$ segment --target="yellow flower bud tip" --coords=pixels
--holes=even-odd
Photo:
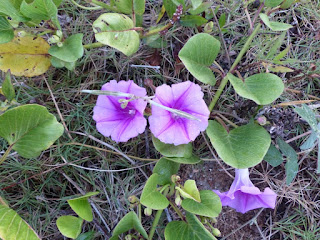
[[[175,204],[178,206],[180,206],[182,202],[182,200],[180,196],[178,195],[175,199]]]
[[[139,199],[134,195],[131,196],[130,195],[128,199],[130,203],[135,203],[139,201]]]
[[[63,43],[62,42],[58,42],[57,45],[58,47],[62,47],[63,45]]]
[[[214,227],[212,232],[214,236],[219,237],[221,236],[221,231],[220,233],[219,229],[215,228]]]
[[[125,236],[125,240],[132,240],[132,237],[130,233],[129,235],[127,235]]]
[[[61,30],[57,30],[56,33],[57,36],[61,39],[63,35]]]
[[[174,183],[176,183],[180,181],[182,179],[177,175],[172,175],[171,177],[171,181]]]
[[[152,214],[152,209],[150,208],[145,208],[144,210],[144,214],[147,216],[151,216]]]

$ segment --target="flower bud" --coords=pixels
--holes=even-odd
[[[177,175],[173,175],[171,176],[171,180],[174,184],[175,183],[179,182],[181,178]]]
[[[265,116],[259,116],[257,119],[258,124],[262,126],[266,125],[267,124],[267,120]]]
[[[182,202],[182,200],[180,196],[181,195],[177,195],[175,199],[175,204],[178,206],[180,206]]]
[[[57,45],[58,47],[62,47],[63,45],[63,43],[62,42],[58,42]]]
[[[16,34],[20,37],[23,37],[27,35],[28,34],[24,31],[20,31]]]
[[[133,204],[139,202],[139,200],[135,195],[131,195],[131,197],[130,195],[128,199],[129,201],[129,202]]]
[[[127,235],[125,236],[125,240],[132,240],[132,237],[130,233],[129,235]]]
[[[214,236],[219,237],[221,236],[221,231],[220,233],[219,229],[215,228],[214,227],[212,232]]]
[[[58,36],[54,35],[52,36],[48,39],[48,43],[50,44],[59,43],[60,42],[60,38]]]
[[[147,216],[151,216],[152,212],[152,209],[150,208],[145,208],[144,210],[144,214]]]
[[[57,30],[56,33],[57,36],[61,39],[63,35],[61,30]]]
[[[211,33],[213,29],[213,22],[211,21],[207,23],[204,27],[204,32],[207,33]]]

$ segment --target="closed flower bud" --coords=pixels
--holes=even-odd
[[[178,207],[179,205],[180,207],[182,200],[180,196],[179,194],[178,197],[177,195],[175,199],[175,203]]]
[[[60,38],[58,36],[54,35],[52,36],[48,39],[48,43],[50,44],[59,43],[60,42]]]
[[[152,212],[152,209],[150,208],[145,208],[144,210],[144,214],[147,216],[151,216]]]
[[[58,42],[57,45],[58,47],[62,47],[63,45],[63,43],[62,42]]]
[[[132,240],[132,236],[130,235],[126,235],[125,238],[125,240]]]
[[[171,176],[171,180],[174,184],[175,183],[179,182],[181,178],[177,175],[173,175]]]
[[[134,203],[140,202],[139,201],[139,199],[134,195],[130,196],[129,195],[128,201],[129,199],[129,202],[133,204]]]
[[[221,231],[220,233],[219,229],[215,228],[214,227],[212,232],[214,236],[219,237],[221,236]]]
[[[56,33],[57,36],[61,39],[63,35],[61,30],[57,30]]]

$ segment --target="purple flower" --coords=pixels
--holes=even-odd
[[[242,213],[246,213],[248,211],[258,208],[270,208],[274,209],[275,207],[277,194],[267,187],[262,193],[257,187],[254,186],[249,177],[249,173],[248,169],[235,169],[235,178],[228,192],[223,193],[219,192],[221,191],[213,190],[216,194],[218,194],[222,203],[222,206],[228,206],[233,208],[237,211]]]
[[[152,105],[152,115],[149,117],[150,129],[154,136],[164,143],[177,145],[186,144],[193,140],[203,131],[207,128],[208,124],[209,112],[208,108],[203,99],[203,95],[200,86],[189,81],[187,81],[182,83],[174,84],[171,87],[167,85],[163,85],[156,88],[156,92],[154,100],[156,102],[167,107],[183,111],[198,118],[200,120],[192,120],[166,110],[157,106]]]
[[[97,101],[96,105],[93,110],[94,113],[93,118],[96,122],[97,130],[102,134],[107,137],[111,136],[112,140],[119,142],[125,142],[141,133],[143,133],[146,127],[147,122],[143,115],[145,109],[147,104],[143,99],[137,99],[129,101],[126,107],[122,108],[119,102],[120,99],[129,99],[129,97],[115,96],[99,95]],[[134,94],[135,96],[144,97],[146,96],[146,90],[143,88],[136,85],[132,80],[116,82],[116,80],[112,80],[102,86],[102,90],[108,91],[128,93]]]

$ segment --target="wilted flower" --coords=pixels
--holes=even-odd
[[[130,100],[130,97],[115,96],[99,95],[97,101],[96,105],[93,110],[94,112],[93,118],[96,122],[97,130],[102,134],[107,137],[111,136],[112,140],[119,142],[125,142],[141,133],[143,133],[146,127],[147,122],[143,115],[147,103],[142,99],[136,99]],[[116,82],[116,80],[112,80],[102,86],[102,90],[115,92],[130,93],[140,97],[145,97],[147,93],[145,89],[136,85],[132,80]],[[129,100],[127,103],[127,101],[122,102],[124,100]]]
[[[208,124],[209,112],[208,108],[203,99],[203,95],[200,86],[189,81],[187,81],[182,83],[174,84],[171,87],[167,85],[163,85],[156,88],[156,92],[154,102],[158,103],[164,106],[185,112],[197,118],[197,120],[187,118],[154,105],[152,107],[152,115],[149,117],[150,129],[154,136],[165,143],[177,145],[186,144],[193,140],[203,131],[207,128]]]
[[[248,169],[236,169],[235,174],[235,178],[228,192],[222,193],[220,191],[214,190],[215,193],[218,194],[222,203],[222,206],[228,206],[233,208],[237,211],[242,213],[246,213],[248,211],[258,208],[270,208],[274,209],[276,201],[277,194],[267,187],[262,193],[257,187],[254,186],[249,177],[249,173]]]

